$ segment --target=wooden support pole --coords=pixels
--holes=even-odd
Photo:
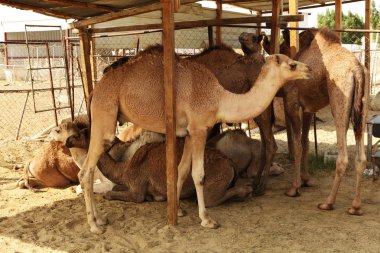
[[[216,20],[221,20],[222,18],[222,0],[217,0],[216,3],[217,6],[216,11]],[[216,45],[221,45],[222,43],[222,39],[221,28],[222,27],[218,26],[216,28]]]
[[[291,58],[294,58],[299,49],[299,32],[296,30],[290,30],[290,54]],[[298,0],[289,0],[289,14],[294,14],[294,15],[298,14]],[[296,22],[290,22],[289,25],[291,28],[296,27],[298,27],[298,23]]]
[[[90,56],[91,66],[92,82],[93,86],[95,86],[97,82],[97,65],[96,42],[96,38],[92,36],[91,37],[91,58]],[[93,27],[93,25],[90,26]]]
[[[370,72],[370,33],[368,32],[366,32],[364,36],[365,38],[365,66],[368,70],[368,75]],[[369,30],[370,28],[370,0],[365,0],[365,29]]]
[[[9,64],[8,51],[7,35],[7,32],[4,32],[4,60],[5,68],[7,69]]]
[[[89,101],[90,95],[93,89],[92,74],[91,65],[91,61],[90,57],[91,53],[91,33],[84,29],[79,30],[80,48],[80,59],[82,75],[85,94],[85,98],[87,110],[88,113],[89,111],[89,105],[90,107]]]
[[[161,0],[162,8],[162,19],[163,33],[162,42],[164,49],[164,77],[165,99],[166,137],[166,164],[167,186],[167,212],[168,224],[177,226],[178,222],[177,183],[177,178],[178,176],[176,162],[176,134],[175,95],[175,57],[174,50],[175,46],[174,39],[174,4],[173,0]]]
[[[342,27],[342,0],[335,0],[335,29],[341,29]],[[336,33],[339,38],[341,38],[341,33],[338,32]]]
[[[214,39],[213,32],[213,28],[212,26],[208,26],[208,36],[209,44],[208,46],[210,47],[214,45]]]
[[[272,9],[271,28],[271,33],[270,54],[275,54],[279,53],[279,18],[281,6],[281,0],[272,0]]]
[[[257,17],[261,17],[262,16],[262,12],[261,11],[257,11]],[[257,35],[260,35],[261,33],[261,28],[257,28]],[[261,26],[261,23],[257,23],[257,26]]]

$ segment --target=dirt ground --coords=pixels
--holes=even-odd
[[[0,141],[0,252],[380,252],[380,216],[380,180],[373,182],[371,177],[362,177],[362,195],[364,215],[360,217],[348,215],[346,211],[350,207],[354,192],[355,174],[353,166],[354,142],[352,130],[348,131],[348,141],[350,156],[350,166],[340,188],[334,211],[319,211],[316,206],[326,198],[332,183],[334,172],[330,170],[317,171],[313,175],[314,187],[302,188],[302,196],[297,198],[286,197],[283,193],[291,183],[293,170],[292,163],[286,157],[287,148],[285,131],[275,134],[279,150],[275,160],[284,166],[285,174],[270,179],[266,194],[260,197],[251,198],[244,202],[228,202],[221,206],[209,209],[210,214],[221,223],[221,228],[214,230],[201,228],[197,212],[197,206],[194,200],[187,200],[182,203],[189,215],[179,219],[179,224],[176,228],[166,225],[166,203],[157,202],[139,204],[104,200],[100,194],[95,197],[100,211],[108,214],[110,222],[105,233],[101,235],[90,234],[86,220],[83,196],[78,196],[69,189],[46,189],[46,192],[34,193],[29,190],[12,189],[22,172],[13,170],[8,165],[25,162],[41,144],[37,142],[17,141]],[[336,149],[335,132],[328,108],[317,115],[327,122],[318,124],[318,136],[319,152]],[[310,152],[314,152],[313,132],[310,133],[311,147]]]

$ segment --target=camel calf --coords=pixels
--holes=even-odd
[[[108,199],[115,199],[137,203],[152,199],[156,201],[161,201],[166,200],[166,186],[165,143],[160,142],[147,144],[138,149],[130,160],[122,162],[115,162],[109,154],[105,153],[101,156],[97,165],[103,174],[114,182],[124,187],[124,191],[119,190],[107,192],[105,196]],[[204,193],[206,206],[215,206],[220,204],[231,198],[237,198],[242,199],[248,196],[252,191],[252,186],[248,185],[230,186],[235,177],[234,168],[226,157],[218,151],[212,148],[207,148],[205,154],[205,170]],[[72,136],[67,139],[67,146],[71,148],[74,147],[88,149],[90,138],[87,131],[81,131],[80,134]],[[195,186],[190,177],[186,178],[180,198],[186,198],[195,194]],[[184,143],[183,139],[178,139],[177,157],[177,161],[179,161],[183,151]],[[121,146],[128,150],[132,144],[119,141],[111,149],[118,148]]]
[[[69,150],[65,145],[66,138],[79,131],[79,130],[75,124],[69,122],[52,129],[51,133],[54,140],[44,144],[33,158],[25,164],[23,177],[17,183],[18,187],[23,188],[48,187],[56,187],[61,188],[69,186],[71,184],[79,182],[77,175],[78,175],[79,169],[72,158]]]

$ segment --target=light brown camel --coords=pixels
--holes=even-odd
[[[333,185],[326,201],[317,206],[323,210],[332,210],[336,199],[336,195],[342,178],[345,172],[348,162],[346,135],[351,118],[356,142],[356,156],[355,160],[356,174],[356,183],[355,194],[352,207],[347,211],[351,214],[362,215],[361,206],[360,182],[366,162],[363,137],[368,109],[367,106],[369,85],[366,79],[366,70],[351,52],[341,46],[339,38],[332,32],[328,30],[322,30],[314,31],[308,30],[300,33],[300,49],[295,58],[300,61],[313,66],[313,79],[309,80],[307,88],[303,85],[307,82],[301,80],[293,82],[283,88],[286,115],[290,118],[287,128],[291,131],[290,139],[293,143],[293,148],[295,164],[295,174],[292,186],[285,194],[289,196],[298,196],[300,185],[308,185],[309,177],[307,166],[307,156],[309,148],[308,134],[311,122],[312,114],[330,104],[336,127],[338,155],[336,163],[336,173]],[[298,113],[301,108],[303,115],[302,119]],[[284,44],[288,45],[290,43],[284,40]],[[301,163],[303,168],[301,173]]]
[[[105,176],[113,182],[117,183],[116,190],[107,192],[105,197],[110,200],[121,200],[139,203],[145,200],[163,201],[166,200],[166,178],[165,143],[161,142],[155,142],[144,145],[136,151],[129,160],[122,162],[113,160],[113,157],[106,153],[101,156],[98,162],[98,167]],[[232,198],[245,199],[252,191],[252,185],[245,185],[231,186],[235,176],[234,169],[229,159],[215,149],[211,148],[206,148],[205,153],[205,171],[204,192],[205,203],[206,207],[216,206]],[[67,139],[67,145],[71,148],[75,147],[87,150],[89,146],[90,138],[88,131],[82,131],[78,134],[72,136]],[[188,176],[184,183],[180,198],[189,198],[195,194],[195,187],[190,176]],[[119,141],[114,144],[111,149],[122,149],[127,153],[133,143],[127,143]],[[177,139],[178,147],[176,155],[179,162],[183,149],[184,143],[184,139]],[[150,142],[149,136],[145,136],[146,141]]]
[[[52,129],[51,134],[54,140],[44,144],[33,158],[25,164],[22,178],[17,182],[18,187],[22,188],[49,187],[56,187],[60,188],[68,186],[79,181],[77,176],[79,169],[72,158],[69,150],[65,145],[66,138],[79,131],[78,127],[72,123],[68,122],[62,124],[58,127]]]
[[[186,136],[183,155],[178,168],[178,177],[177,188],[179,197],[185,180],[192,166],[192,174],[197,194],[199,213],[202,227],[217,228],[219,224],[211,218],[205,208],[203,191],[204,169],[204,152],[207,134],[207,130],[219,122],[238,122],[256,117],[265,110],[272,100],[277,91],[287,82],[291,80],[310,78],[310,68],[305,64],[294,61],[283,55],[274,55],[268,57],[253,87],[246,94],[235,94],[223,89],[214,75],[204,66],[193,61],[176,57],[175,74],[175,83],[176,113],[177,117],[176,126],[176,134],[180,137]],[[104,149],[110,145],[115,136],[116,121],[122,122],[130,121],[145,129],[155,132],[166,133],[163,78],[163,51],[161,45],[146,49],[121,66],[106,73],[94,89],[91,106],[91,117],[92,121],[90,145],[87,158],[79,175],[84,190],[87,218],[91,231],[95,233],[102,233],[106,220],[100,216],[97,212],[92,189],[93,171]]]

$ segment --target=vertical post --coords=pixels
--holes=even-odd
[[[90,57],[91,62],[92,78],[93,86],[95,86],[97,82],[97,62],[96,45],[96,38],[92,37],[92,34],[90,34],[91,42],[90,47],[91,45],[91,59]]]
[[[279,18],[281,6],[281,0],[272,0],[272,14],[271,27],[270,54],[275,54],[279,53]]]
[[[342,0],[335,0],[335,29],[342,29]],[[341,37],[341,33],[339,32],[337,32],[337,35],[340,39]]]
[[[4,60],[5,68],[7,69],[9,64],[8,57],[8,48],[7,44],[8,46],[7,41],[7,32],[4,32]]]
[[[167,208],[168,224],[177,226],[178,222],[177,183],[176,149],[176,133],[175,135],[176,127],[175,102],[175,75],[174,34],[174,0],[161,0],[162,8],[162,22],[163,32],[162,43],[164,47],[164,77],[165,99],[166,137],[166,164],[167,186]]]
[[[299,49],[299,34],[298,30],[290,30],[290,57],[293,58],[294,58]],[[294,15],[298,14],[298,0],[289,0],[289,15]],[[298,27],[298,22],[290,22],[289,26],[292,27]]]
[[[368,74],[370,77],[370,33],[366,32],[365,35],[365,66],[368,70]],[[370,28],[370,0],[365,0],[365,29],[369,30]]]
[[[261,33],[261,23],[257,23],[257,26],[259,26],[259,28],[257,28],[257,35],[260,35]],[[261,17],[262,15],[262,11],[257,11],[257,17]]]
[[[209,47],[213,46],[214,44],[213,28],[214,27],[210,26],[208,28],[208,33]]]
[[[84,86],[85,95],[86,101],[87,112],[89,112],[89,106],[90,106],[89,102],[89,98],[91,93],[93,89],[92,77],[91,66],[91,62],[90,58],[91,52],[91,45],[90,47],[91,35],[87,29],[82,29],[79,31],[80,45],[80,58],[82,75]]]
[[[217,6],[216,13],[216,18],[217,20],[222,18],[222,0],[217,0],[216,2]],[[222,39],[221,28],[220,26],[216,26],[216,45],[220,45],[222,43]]]

